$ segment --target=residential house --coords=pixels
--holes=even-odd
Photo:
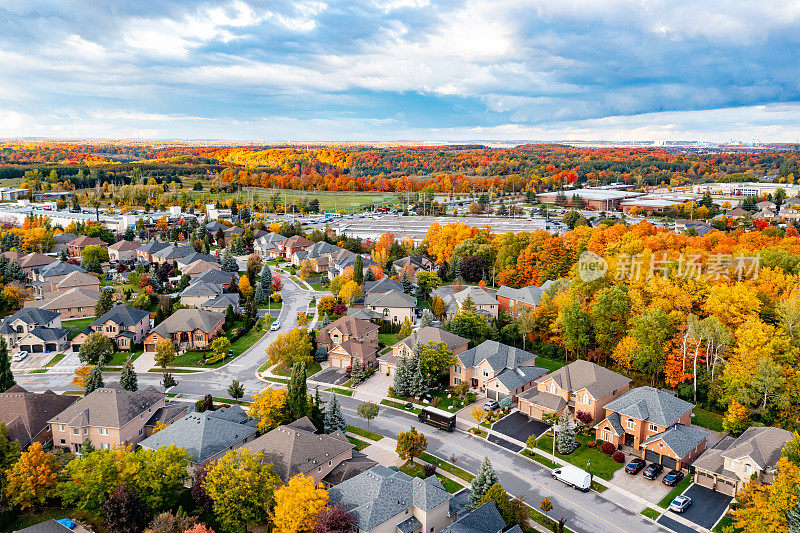
[[[62,252],[68,253],[68,243],[78,238],[78,235],[70,233],[60,233],[53,236],[55,243],[50,251],[59,255]]]
[[[180,293],[180,300],[181,304],[190,307],[194,307],[198,308],[210,300],[212,300],[223,293],[225,288],[221,285],[204,281],[199,281],[192,283]]]
[[[57,519],[49,519],[34,525],[16,531],[15,533],[87,533],[89,530],[81,526],[74,527],[71,523],[69,527],[62,522],[66,519],[55,520]]]
[[[255,253],[264,259],[268,259],[269,253],[277,249],[277,244],[286,240],[286,237],[277,233],[270,232],[254,241],[253,249]]]
[[[317,429],[306,416],[289,424],[279,426],[249,443],[245,447],[256,453],[263,453],[265,462],[272,464],[273,471],[285,482],[299,474],[313,478],[316,484],[325,483],[331,473],[340,468],[340,464],[352,461],[353,455],[353,446],[340,429],[328,434],[316,434]]]
[[[72,351],[77,352],[84,341],[93,332],[98,332],[112,340],[118,350],[133,350],[134,346],[142,343],[150,327],[149,312],[117,303],[106,313],[94,321],[84,330],[71,340]]]
[[[238,281],[238,273],[222,271],[217,264],[217,268],[211,269],[191,277],[190,284],[201,282],[204,282],[222,285],[225,290],[230,290],[232,285],[236,284]]]
[[[16,440],[24,449],[34,442],[46,444],[53,440],[48,421],[63,411],[77,400],[77,396],[59,395],[49,390],[42,393],[29,392],[16,383],[5,392],[0,394],[0,422],[5,423],[11,440]]]
[[[84,249],[89,246],[107,246],[107,243],[100,239],[95,237],[81,236],[68,243],[68,254],[72,257],[80,258]]]
[[[747,216],[751,213],[741,207],[737,207],[729,210],[725,213],[727,217],[732,218],[737,218],[735,219],[742,218]]]
[[[560,415],[566,411],[572,416],[581,411],[591,415],[594,422],[605,417],[605,405],[628,391],[631,379],[594,363],[584,360],[576,360],[560,369],[543,376],[537,380],[537,387],[523,393],[518,398],[518,410],[535,419],[542,419],[544,414],[555,414]]]
[[[178,258],[174,261],[177,263],[178,270],[185,274],[184,269],[188,268],[191,264],[200,263],[210,265],[210,268],[220,268],[220,263],[217,257],[211,254],[207,254],[194,252],[184,257]]]
[[[109,260],[119,262],[132,261],[136,260],[136,252],[141,245],[141,242],[121,240],[109,246],[108,245]]]
[[[402,293],[404,291],[402,283],[401,283],[386,276],[379,280],[373,281],[365,281],[362,285],[362,290],[364,294],[381,294],[393,291]]]
[[[83,267],[62,261],[56,261],[47,265],[41,267],[37,267],[32,270],[30,275],[31,283],[33,287],[35,296],[42,296],[46,293],[55,291],[57,284],[70,274],[76,272],[86,272]]]
[[[171,400],[162,407],[157,410],[145,425],[145,438],[150,436],[156,433],[156,426],[160,425],[169,425],[189,414],[196,411],[194,403]]]
[[[32,307],[28,308],[24,307],[13,314],[4,318],[0,322],[0,331],[10,349],[15,348],[19,341],[30,332],[37,327],[41,327],[57,329],[61,329],[61,316],[58,312]]]
[[[777,464],[782,455],[782,449],[792,437],[791,432],[775,427],[750,427],[737,438],[726,437],[715,446],[704,451],[694,462],[695,482],[699,485],[733,496],[740,492],[746,483],[753,479],[763,484],[772,484],[777,468]]]
[[[540,286],[533,285],[517,289],[504,285],[499,288],[496,295],[500,310],[507,311],[516,306],[523,306],[532,309],[541,303],[543,295],[553,286],[555,282],[551,280],[547,280]]]
[[[370,310],[380,313],[384,321],[390,322],[396,324],[400,324],[404,323],[406,319],[413,325],[416,321],[416,312],[417,298],[399,291],[391,290],[388,292],[367,294],[364,300],[364,309]]]
[[[228,452],[254,440],[258,436],[257,421],[249,416],[238,404],[211,411],[190,413],[138,443],[141,448],[153,450],[172,445],[186,450],[190,462],[189,471],[192,477],[199,466],[209,461],[216,461]]]
[[[467,301],[471,300],[476,311],[490,319],[496,319],[499,311],[499,303],[493,294],[477,286],[468,286],[460,291],[454,292],[452,286],[445,286],[437,289],[435,293],[442,297],[446,307],[446,315],[448,320],[461,311]]]
[[[220,264],[217,262],[213,262],[200,259],[202,260],[197,260],[183,267],[179,267],[181,274],[186,274],[193,278],[207,271],[220,269]],[[227,273],[228,277],[232,277],[232,273]]]
[[[74,288],[80,288],[91,291],[99,292],[100,288],[100,283],[99,278],[83,271],[77,270],[71,272],[65,276],[51,276],[46,279],[51,281],[37,282],[33,282],[34,294],[39,297],[51,297],[56,293],[62,293]]]
[[[328,275],[330,279],[344,273],[345,271],[354,267],[356,254],[343,249],[329,255],[329,261]],[[373,266],[377,264],[367,255],[362,255],[363,272],[366,273]]]
[[[437,263],[425,256],[418,255],[416,256],[410,256],[398,259],[392,263],[392,267],[397,276],[401,278],[403,271],[408,272],[410,271],[412,278],[417,271],[422,270],[431,272],[435,272],[439,267]]]
[[[348,316],[344,316],[320,330],[317,339],[317,345],[327,350],[330,364],[333,368],[350,368],[356,359],[360,360],[363,366],[370,367],[375,365],[378,340],[378,334],[379,326],[367,321],[361,320]]]
[[[73,453],[80,453],[81,443],[88,438],[96,449],[110,449],[115,446],[134,445],[144,438],[144,426],[157,410],[165,405],[164,395],[151,386],[134,391],[128,391],[113,383],[113,385],[97,389],[79,400],[54,417],[49,422],[54,442],[54,446],[64,448]]]
[[[303,260],[313,260],[317,266],[316,272],[327,270],[329,255],[341,249],[337,246],[324,241],[320,241],[304,249],[294,252],[291,257],[291,261],[294,266],[301,267]]]
[[[192,246],[178,246],[168,245],[168,246],[150,254],[152,258],[152,261],[160,265],[165,263],[171,265],[180,258],[183,258],[196,253],[196,252]]]
[[[69,346],[68,337],[69,331],[59,328],[50,328],[38,326],[30,331],[18,340],[17,349],[20,351],[26,351],[30,353],[43,353],[64,352]]]
[[[495,341],[488,340],[475,347],[455,355],[457,362],[450,369],[450,385],[455,386],[463,381],[469,383],[471,389],[475,389],[493,400],[499,400],[508,396],[513,400],[521,393],[535,386],[535,380],[548,372],[546,369],[535,366],[535,355],[517,348],[502,344]]]
[[[35,252],[19,257],[16,261],[20,266],[25,274],[27,280],[32,281],[32,272],[35,268],[39,268],[50,264],[56,261],[54,257]]]
[[[489,501],[466,513],[455,521],[452,525],[443,530],[443,533],[500,533],[506,526],[505,521],[495,505],[494,501],[490,500]],[[522,530],[516,526],[505,533],[522,533]],[[453,507],[451,499],[451,512]]]
[[[683,469],[705,450],[708,433],[691,426],[691,412],[695,405],[678,398],[666,391],[649,387],[638,387],[605,405],[605,418],[596,427],[596,433],[599,439],[612,443],[620,449],[628,447],[648,461],[661,464],[667,469]]]
[[[154,262],[153,254],[162,250],[170,246],[169,244],[155,241],[150,241],[147,243],[139,246],[136,251],[136,260],[140,262],[146,262],[150,263]]]
[[[356,517],[358,533],[440,533],[453,523],[455,517],[451,514],[450,503],[452,496],[444,488],[436,476],[431,476],[426,479],[411,477],[404,473],[390,469],[380,464],[328,490],[330,502],[341,505]]]
[[[75,288],[60,292],[56,292],[49,295],[42,300],[28,301],[24,303],[24,308],[30,308],[34,307],[59,312],[63,319],[80,318],[84,318],[95,316],[95,307],[99,298],[99,292],[80,288]]]
[[[169,340],[182,350],[194,348],[203,348],[209,345],[214,338],[223,333],[225,314],[197,309],[179,309],[158,325],[147,335],[144,346],[145,352],[154,352],[158,342],[162,340]]]
[[[239,316],[242,311],[240,304],[240,297],[239,293],[222,293],[200,305],[200,309],[222,313],[226,313],[229,306],[231,307],[235,315]]]
[[[277,243],[277,254],[281,257],[288,260],[298,251],[302,250],[314,244],[314,242],[301,236],[295,235]]]
[[[414,351],[417,345],[425,345],[429,343],[445,343],[447,347],[454,355],[462,353],[468,349],[469,340],[444,330],[430,326],[426,326],[413,333],[393,346],[391,354],[383,355],[379,360],[379,366],[380,372],[393,377],[396,369],[396,365],[398,360],[403,357],[411,358],[414,354]]]

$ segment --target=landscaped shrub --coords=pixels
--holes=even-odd
[[[612,459],[618,463],[623,463],[625,459],[625,455],[623,452],[619,451],[615,451],[612,456]]]
[[[431,464],[425,463],[423,467],[424,474],[426,478],[435,475],[436,471],[436,466]]]
[[[587,443],[587,447],[591,448],[595,448],[597,444],[596,441],[588,441]]]
[[[603,442],[601,446],[601,451],[609,455],[613,454],[616,450],[615,446],[612,443],[608,442]]]
[[[437,407],[441,404],[443,400],[441,397],[437,396],[435,397],[434,397],[432,402],[431,402],[433,407]]]

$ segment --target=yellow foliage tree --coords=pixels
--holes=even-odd
[[[159,420],[160,421],[157,421],[151,434],[151,435],[156,433],[168,427],[168,425],[164,423]]]
[[[329,497],[327,491],[316,487],[313,478],[298,474],[290,479],[287,485],[276,490],[274,494],[275,502],[275,507],[271,516],[276,532],[281,533],[289,533],[314,531],[315,516],[318,511],[326,507]]]
[[[729,404],[728,409],[723,419],[723,428],[730,433],[737,434],[741,433],[748,425],[747,421],[749,414],[748,410],[738,402],[734,400]]]
[[[86,381],[94,365],[85,364],[78,367],[74,372],[74,376],[72,380],[72,384],[82,389],[85,387]]]
[[[243,275],[239,280],[238,284],[239,292],[245,299],[249,299],[253,294],[253,290],[247,275]]]
[[[339,297],[345,304],[349,306],[361,297],[362,293],[360,286],[354,281],[348,281],[342,288],[339,293]]]
[[[281,424],[287,397],[285,389],[274,389],[267,387],[255,396],[247,413],[258,421],[257,428],[260,433],[265,433]]]
[[[739,283],[732,285],[720,284],[710,287],[705,305],[705,310],[708,315],[714,315],[727,326],[734,329],[745,323],[749,319],[758,315],[761,305],[755,289],[744,284]]]
[[[57,485],[57,476],[56,457],[43,451],[41,442],[34,442],[27,451],[23,452],[16,463],[7,472],[6,495],[11,506],[18,506],[23,510],[38,505],[43,505]]]
[[[634,350],[638,345],[636,339],[630,336],[626,336],[616,346],[612,354],[612,358],[617,365],[626,370],[630,371],[633,367],[635,359]]]
[[[789,531],[786,512],[795,505],[797,498],[797,491],[800,484],[800,468],[784,456],[778,462],[778,472],[772,485],[764,485],[756,480],[749,482],[737,496],[740,506],[731,512],[734,518],[736,528],[741,531],[750,532],[779,533]]]

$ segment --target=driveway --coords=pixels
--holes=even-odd
[[[526,442],[530,435],[534,435],[538,438],[548,430],[550,426],[540,421],[531,419],[526,415],[519,412],[515,412],[508,415],[495,423],[492,427],[494,431],[508,436],[521,442]]]
[[[627,474],[622,467],[615,472],[611,481],[613,484],[654,504],[658,504],[673,488],[663,484],[661,480],[669,470],[665,468],[659,476],[654,480],[650,480],[644,477],[642,471],[635,475]],[[633,458],[638,456],[626,455],[625,465]]]
[[[660,517],[657,521],[660,525],[664,526],[677,533],[696,533],[696,530],[673,519],[668,516],[670,515],[666,514]]]
[[[517,444],[508,441],[497,436],[493,434],[487,435],[487,440],[494,443],[499,445],[515,453],[519,453],[523,448],[523,447]]]
[[[712,529],[713,527],[726,511],[732,499],[733,498],[713,490],[693,483],[684,493],[692,499],[692,504],[687,510],[682,513],[682,517],[707,529]]]
[[[393,384],[393,378],[388,376],[383,373],[376,371],[371,377],[357,386],[354,395],[357,399],[370,400],[368,401],[378,402],[387,396],[388,388]]]
[[[312,381],[334,385],[338,385],[347,381],[347,377],[343,369],[328,368],[321,371],[310,378]]]

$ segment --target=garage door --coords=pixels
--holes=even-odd
[[[661,463],[664,467],[664,468],[671,469],[675,469],[677,465],[677,460],[671,457],[662,454]]]
[[[490,389],[488,389],[487,392],[487,397],[491,400],[497,400],[497,391]]]
[[[42,353],[44,350],[42,345],[34,345],[32,346],[33,350],[32,349],[33,353]]]
[[[713,489],[715,486],[715,482],[714,477],[704,472],[696,471],[696,483],[702,486]]]
[[[655,463],[659,463],[660,461],[660,456],[657,452],[650,450],[645,450],[645,460],[651,462]]]
[[[54,343],[47,343],[45,346],[45,347],[48,352],[52,351],[56,351],[58,349],[56,344]]]
[[[145,344],[145,350],[143,351],[150,352],[154,352],[155,350],[155,345],[153,344]]]

